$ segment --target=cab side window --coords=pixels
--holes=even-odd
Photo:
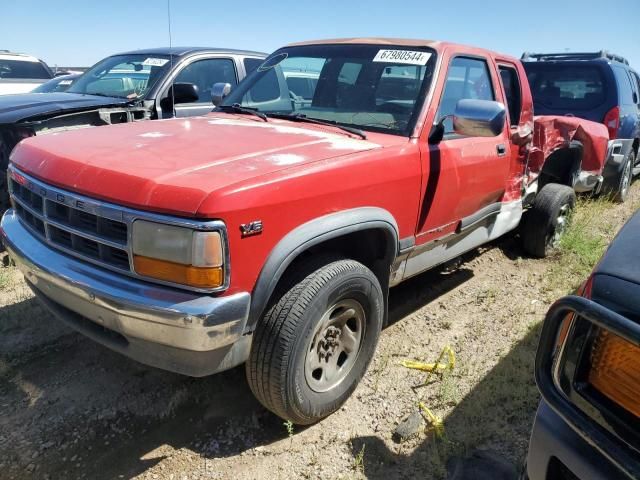
[[[207,59],[196,61],[186,66],[177,76],[174,83],[179,83],[183,82],[195,84],[198,88],[199,98],[196,103],[211,103],[211,89],[215,83],[230,83],[232,86],[237,84],[237,78],[234,63],[232,59],[215,58],[217,59]]]
[[[441,99],[437,117],[439,119],[445,116],[453,114],[458,101],[464,99],[495,100],[494,88],[492,84],[487,63],[485,60],[475,58],[457,57],[451,61],[447,75],[443,94]],[[445,134],[449,134],[453,133],[453,123],[451,117],[444,122],[445,130]]]
[[[264,63],[264,59],[253,58],[249,57],[245,57],[243,60],[244,65],[246,73],[247,76],[254,71],[263,63]]]
[[[521,87],[518,75],[516,69],[505,65],[500,65],[499,67],[500,77],[505,93],[510,122],[510,126],[518,126],[520,121],[521,111],[522,106],[521,105]]]

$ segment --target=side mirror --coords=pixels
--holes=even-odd
[[[221,104],[224,98],[230,93],[231,89],[231,84],[219,82],[214,84],[211,90],[211,98],[213,105],[217,107],[217,106]]]
[[[506,110],[503,104],[495,101],[467,99],[457,101],[453,116],[453,126],[455,133],[466,136],[485,137],[494,137],[500,134],[504,128],[506,117]]]
[[[445,132],[445,126],[444,124],[447,119],[452,118],[454,131],[458,135],[478,137],[493,137],[499,135],[503,130],[506,118],[506,110],[503,104],[493,101],[485,100],[463,99],[458,101],[453,114],[447,115],[441,118],[433,126],[430,132],[428,140],[429,144],[439,144],[443,139]]]
[[[190,103],[198,101],[199,97],[199,93],[198,88],[195,84],[189,83],[174,83],[170,88],[168,92],[168,98],[173,98],[175,104]]]

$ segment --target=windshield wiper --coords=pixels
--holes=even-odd
[[[277,113],[268,113],[267,116],[294,121],[304,122],[327,126],[335,127],[351,134],[356,135],[365,140],[367,139],[366,134],[361,130],[357,128],[345,126],[337,123],[336,121],[322,120],[312,118],[300,113],[291,114]]]
[[[247,114],[256,116],[260,118],[266,122],[268,122],[267,116],[263,113],[259,112],[257,108],[243,107],[235,102],[234,104],[230,105],[220,105],[216,108],[223,112],[229,112],[234,113]]]

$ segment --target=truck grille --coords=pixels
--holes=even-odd
[[[91,201],[72,194],[44,187],[16,172],[15,177],[25,181],[19,182],[10,176],[9,187],[16,213],[23,223],[49,244],[74,255],[108,267],[120,270],[131,271],[128,251],[128,225],[116,218],[122,216],[115,209],[106,209],[107,216],[101,215],[96,207]]]
[[[34,236],[47,245],[70,255],[102,267],[139,279],[167,286],[208,293],[226,290],[229,285],[229,276],[227,272],[225,285],[215,289],[201,289],[156,279],[137,274],[133,267],[132,243],[129,238],[134,222],[140,220],[181,227],[199,231],[218,231],[223,239],[225,253],[225,270],[229,272],[227,232],[224,222],[217,220],[193,220],[140,211],[97,200],[51,186],[20,171],[11,163],[8,168],[8,185],[14,211],[20,221]]]

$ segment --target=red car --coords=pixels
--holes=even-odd
[[[590,148],[604,156],[597,135],[580,137],[587,144],[538,142],[533,149],[534,123],[530,90],[523,67],[518,59],[476,48],[434,41],[383,39],[348,39],[294,44],[278,50],[223,99],[230,86],[218,83],[213,89],[218,111],[203,117],[111,126],[23,140],[12,153],[10,184],[13,207],[2,219],[2,241],[38,297],[61,319],[98,342],[147,364],[193,376],[208,375],[246,362],[249,385],[259,400],[273,412],[300,425],[315,422],[341,407],[364,375],[387,317],[387,296],[392,286],[515,229],[522,221],[525,249],[540,257],[557,243],[575,199],[573,187],[583,176],[581,157]],[[304,77],[305,93],[291,91],[289,83]],[[543,126],[534,136],[547,140],[558,133]]]

